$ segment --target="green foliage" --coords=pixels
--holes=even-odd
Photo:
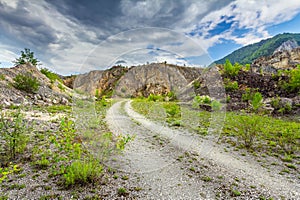
[[[285,153],[289,155],[300,150],[300,123],[281,119],[277,119],[272,117],[259,115],[253,113],[249,114],[246,113],[240,114],[233,112],[226,112],[226,124],[222,130],[222,136],[230,136],[225,138],[233,143],[231,144],[236,144],[236,138],[245,148],[255,148],[259,147],[279,153]],[[198,133],[206,136],[208,132],[207,130],[210,125],[211,113],[207,111],[200,111],[183,106],[179,108],[184,115],[185,116],[177,115],[182,118],[180,125],[190,130],[196,131]],[[149,115],[152,109],[158,106],[157,103],[153,102],[138,100],[134,100],[132,103],[132,107],[138,112],[148,117],[152,120],[158,120],[162,122],[166,121],[167,116],[162,113],[158,113],[156,116]],[[190,119],[186,121],[183,117],[188,115]],[[167,102],[160,102],[159,104],[167,104]]]
[[[117,190],[118,195],[123,196],[121,195],[126,195],[127,194],[127,190],[126,189],[121,187],[122,188],[118,188],[118,192]]]
[[[263,102],[263,97],[260,92],[255,92],[256,90],[251,88],[247,88],[245,91],[245,92],[242,96],[242,101],[248,101],[250,104],[254,112],[256,112],[262,107],[263,103],[262,100]]]
[[[96,89],[95,93],[95,97],[98,98],[100,97],[100,94],[98,89]],[[123,89],[123,88],[122,87],[122,89]]]
[[[193,107],[198,108],[200,104],[201,105],[206,104],[210,104],[212,100],[211,99],[210,97],[206,95],[202,96],[197,95],[197,96],[194,97],[193,102]]]
[[[275,109],[279,109],[280,107],[280,97],[274,97],[272,98],[270,103],[273,108]]]
[[[235,196],[240,196],[241,194],[241,192],[237,190],[233,189],[231,191],[234,197]]]
[[[37,92],[39,88],[40,84],[38,80],[29,73],[24,74],[26,75],[19,74],[13,79],[14,81],[13,86],[18,89],[21,90],[32,93]]]
[[[201,84],[200,81],[196,80],[193,82],[194,89],[196,89],[200,88]]]
[[[47,157],[43,155],[41,159],[37,160],[35,163],[36,166],[41,169],[45,169],[50,165],[50,161],[46,158]]]
[[[239,86],[237,81],[232,81],[229,79],[224,79],[224,84],[226,92],[235,91],[239,89]]]
[[[36,66],[40,61],[37,60],[34,56],[34,52],[31,52],[30,49],[26,48],[25,47],[25,51],[21,51],[21,56],[14,61],[12,62],[15,63],[17,65],[22,64],[31,63],[31,64]]]
[[[76,184],[84,184],[92,182],[98,179],[103,169],[102,167],[96,160],[92,159],[84,159],[82,160],[77,160],[73,161],[71,165],[66,168],[66,172],[63,176],[65,181],[66,186],[68,186]]]
[[[63,84],[59,83],[58,86],[59,89],[64,92],[65,90],[65,86],[64,88]]]
[[[240,71],[241,67],[238,63],[235,63],[233,66],[231,63],[227,58],[224,65],[224,73],[226,76],[233,77],[237,75],[238,75],[239,71]]]
[[[150,94],[147,99],[149,100],[147,101],[155,101],[153,102],[158,101],[163,101],[164,97],[160,95]]]
[[[169,91],[171,92],[168,92],[166,96],[170,99],[169,100],[173,101],[177,99],[176,95],[174,91]]]
[[[167,118],[168,117],[172,118],[179,117],[181,112],[180,107],[179,105],[172,103],[167,103],[166,105],[165,103],[163,107],[165,108],[167,114]]]
[[[19,166],[20,165],[15,165],[11,163],[10,162],[9,166],[8,166],[4,168],[1,168],[0,166],[0,183],[4,182],[2,181],[6,179],[9,174],[16,173],[20,172],[21,170]]]
[[[300,123],[292,122],[265,116],[261,116],[256,114],[238,114],[231,112],[226,112],[226,125],[223,130],[223,134],[227,134],[236,136],[242,140],[244,144],[249,143],[251,137],[253,136],[251,147],[255,138],[259,138],[260,142],[264,144],[269,143],[272,148],[274,143],[279,145],[283,151],[291,155],[291,153],[299,150],[300,144]]]
[[[4,74],[0,74],[0,80],[5,80],[5,75]]]
[[[250,64],[245,64],[245,70],[248,71],[250,70],[251,66]]]
[[[52,83],[56,82],[54,81],[56,80],[60,82],[62,82],[61,78],[55,73],[51,72],[50,70],[46,68],[43,68],[39,71],[46,76],[51,82]]]
[[[253,96],[250,103],[252,107],[255,112],[259,110],[258,109],[262,107],[263,103],[262,102],[263,98],[261,94],[262,93],[256,92]]]
[[[292,92],[296,91],[296,92],[300,91],[300,65],[298,65],[297,68],[290,71],[289,71],[288,75],[289,73],[289,81],[283,85],[285,89]]]
[[[295,40],[299,45],[300,41],[300,34],[299,34],[283,33],[285,34],[280,34],[273,37],[272,38],[260,41],[260,42],[249,45],[248,45],[237,50],[232,53],[217,61],[214,62],[218,64],[223,64],[227,58],[228,59],[233,63],[237,62],[243,64],[251,63],[256,59],[262,56],[267,56],[272,55],[276,48],[277,48],[284,42],[288,40]]]
[[[232,121],[227,119],[227,123],[234,127],[232,127],[232,131],[235,132],[236,136],[237,134],[241,140],[246,148],[251,148],[253,144],[255,141],[257,135],[260,134],[262,124],[261,123],[260,117],[256,115],[251,115],[249,116],[245,114],[241,114],[237,117],[235,117],[235,121],[234,124],[231,124]]]
[[[16,112],[2,114],[0,118],[0,130],[1,134],[0,136],[5,142],[6,143],[1,143],[1,151],[4,152],[4,160],[9,159],[7,160],[15,159],[17,154],[23,152],[26,147],[29,140],[29,134],[31,130],[28,126],[28,125],[25,121],[23,116],[20,111],[21,110],[17,110]]]
[[[125,145],[130,141],[134,138],[133,137],[129,135],[124,135],[126,136],[122,135],[120,135],[117,137],[117,141],[116,145],[117,149],[122,150],[126,149],[125,148]]]
[[[220,101],[215,100],[214,99],[211,103],[212,110],[215,111],[219,111],[222,107],[222,103],[218,102]]]

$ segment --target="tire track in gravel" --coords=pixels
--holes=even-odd
[[[135,134],[135,139],[127,145],[123,155],[119,156],[111,161],[110,165],[120,170],[134,174],[137,182],[145,188],[143,191],[145,198],[150,199],[215,199],[216,187],[210,185],[200,179],[199,175],[189,176],[190,171],[185,163],[176,162],[176,158],[186,152],[193,152],[197,155],[202,158],[201,164],[210,166],[210,173],[225,176],[237,177],[247,185],[258,185],[258,191],[263,184],[263,190],[275,197],[283,196],[289,199],[299,199],[300,184],[294,184],[284,179],[276,174],[272,174],[253,161],[234,157],[228,153],[222,152],[221,148],[209,139],[201,139],[196,135],[192,134],[187,131],[175,130],[151,121],[133,110],[130,104],[131,101],[122,101],[116,103],[108,110],[106,120],[111,131],[115,134]],[[157,141],[157,137],[162,138],[164,145]],[[125,104],[123,109],[122,104]]]

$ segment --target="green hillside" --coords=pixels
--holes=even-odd
[[[251,63],[256,59],[262,56],[268,56],[272,54],[283,42],[294,39],[298,44],[300,47],[300,34],[284,33],[283,34],[279,34],[271,38],[243,47],[235,51],[230,54],[219,60],[215,61],[215,63],[220,64],[226,63],[225,62],[225,60],[228,59],[233,63],[237,62],[243,64]]]

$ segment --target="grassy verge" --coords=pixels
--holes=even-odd
[[[294,121],[276,118],[264,115],[265,116],[249,113],[227,112],[225,122],[221,134],[221,141],[231,144],[233,146],[240,148],[244,148],[251,152],[263,152],[280,158],[289,157],[294,158],[296,163],[299,159],[300,137],[300,123]],[[168,122],[170,126],[178,125],[178,123],[174,123],[174,121],[179,122],[179,126],[181,126],[202,135],[206,135],[211,124],[212,113],[196,109],[186,106],[180,106],[175,102],[153,102],[145,100],[134,100],[132,103],[132,107],[138,112],[146,116],[150,119],[162,122]],[[155,109],[160,109],[160,112],[155,112]],[[152,111],[156,113],[156,115],[151,115]]]

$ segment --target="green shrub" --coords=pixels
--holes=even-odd
[[[1,152],[5,152],[4,158],[9,160],[11,159],[15,159],[15,158],[18,153],[22,153],[26,147],[29,140],[29,134],[31,130],[28,126],[24,119],[22,114],[21,113],[19,109],[18,111],[10,113],[2,114],[0,118],[0,130],[1,134],[0,136],[5,142],[6,143],[1,143]]]
[[[228,92],[230,91],[234,91],[238,90],[239,86],[237,81],[232,81],[229,79],[224,79],[225,90]]]
[[[168,117],[175,118],[173,117],[178,117],[178,114],[179,116],[181,112],[180,107],[179,105],[172,103],[167,103],[169,104],[165,104],[164,107],[166,111]]]
[[[279,109],[280,107],[280,97],[276,97],[275,99],[274,97],[272,98],[270,103],[273,108],[275,109]]]
[[[14,81],[13,86],[18,89],[21,90],[32,93],[37,92],[37,91],[39,88],[40,84],[38,80],[29,73],[24,74],[26,75],[19,74],[13,79]]]
[[[95,181],[99,176],[101,173],[103,169],[101,165],[95,160],[94,159],[90,159],[88,160],[77,160],[73,161],[71,165],[66,168],[66,173],[64,174],[64,178],[66,186],[68,186],[76,184],[84,184]]]
[[[246,87],[245,92],[246,93],[242,94],[242,101],[247,101],[251,100],[253,95],[251,89],[252,88],[247,88]]]
[[[57,81],[62,82],[61,78],[56,74],[52,72],[48,69],[47,68],[43,68],[39,71],[46,76],[51,82],[52,83],[56,82],[55,81],[55,80],[59,80]]]
[[[230,59],[226,59],[224,66],[224,73],[226,76],[233,77],[237,75],[238,75],[239,71],[240,71],[241,67],[238,62],[237,64],[236,62],[233,66],[231,63],[229,60]]]
[[[218,101],[217,100],[213,100],[211,103],[212,110],[214,111],[218,111],[222,108],[222,104]]]
[[[198,95],[194,97],[193,102],[198,106],[204,104],[210,104],[212,100],[211,99],[210,97],[206,95],[202,96],[201,96]]]
[[[288,82],[286,84],[285,82],[283,86],[286,90],[291,91],[300,91],[300,65],[298,65],[297,68],[292,70],[288,72],[289,76],[290,77]]]
[[[234,122],[232,121],[228,121],[233,123],[235,124],[229,124],[233,127],[232,130],[243,142],[244,146],[247,148],[251,148],[255,140],[256,136],[260,133],[262,124],[261,123],[261,117],[257,115],[253,115],[249,116],[244,114],[241,114],[236,117]]]
[[[262,102],[263,98],[261,94],[262,93],[256,92],[253,96],[251,100],[251,105],[254,111],[257,111],[263,104]]]
[[[245,66],[245,70],[248,71],[250,70],[251,66],[250,64],[246,64]]]

